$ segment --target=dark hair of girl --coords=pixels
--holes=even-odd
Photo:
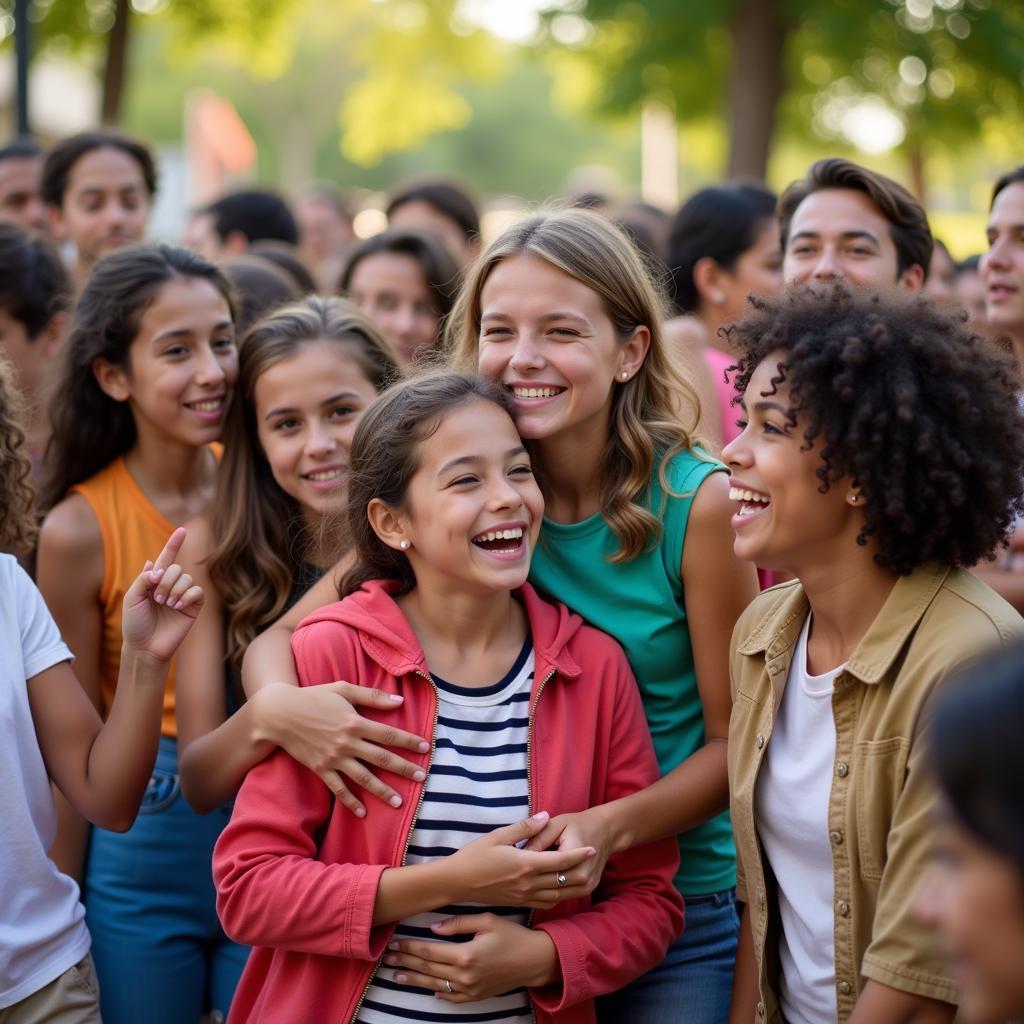
[[[47,510],[63,498],[74,484],[86,480],[131,448],[136,439],[136,424],[128,403],[114,400],[101,389],[92,368],[99,358],[130,371],[129,349],[137,336],[143,316],[165,284],[175,280],[194,278],[206,280],[223,296],[233,314],[230,286],[217,267],[192,251],[165,245],[125,247],[104,257],[96,265],[75,307],[71,330],[63,350],[50,410],[52,428],[46,456],[47,474],[42,489],[42,507]]]
[[[294,355],[305,345],[318,342],[333,345],[353,359],[376,390],[381,391],[398,376],[399,368],[392,350],[369,319],[351,303],[342,299],[312,296],[272,312],[252,327],[240,344],[237,388],[224,430],[225,453],[220,469],[210,523],[217,544],[209,559],[209,576],[222,596],[227,617],[227,650],[229,659],[238,666],[246,648],[259,631],[284,613],[307,543],[300,504],[278,486],[259,443],[254,392],[259,377],[277,363]]]
[[[511,396],[497,384],[473,375],[444,371],[431,371],[394,385],[366,412],[355,431],[350,453],[349,492],[346,520],[348,541],[356,559],[353,567],[343,579],[338,591],[342,597],[359,589],[366,582],[377,579],[400,580],[402,594],[414,588],[415,578],[405,554],[383,543],[368,522],[367,508],[375,497],[395,510],[405,509],[409,484],[419,465],[419,452],[421,444],[438,430],[445,414],[475,400],[492,403],[512,416]]]
[[[929,746],[931,762],[942,794],[955,819],[983,844],[1011,861],[1024,882],[1024,792],[1020,783],[1024,776],[1024,744],[1020,743],[1024,725],[1024,643],[1018,641],[975,662],[939,692],[934,710]]]
[[[753,184],[739,184],[706,188],[696,193],[685,202],[672,221],[666,252],[666,262],[671,274],[671,297],[678,313],[695,313],[700,299],[693,277],[695,266],[703,258],[711,259],[726,271],[732,271],[741,255],[753,246],[762,227],[774,217],[777,198],[769,189]]]

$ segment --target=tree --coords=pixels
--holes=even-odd
[[[716,0],[585,0],[577,15],[552,10],[547,23],[556,43],[562,19],[582,15],[590,25],[586,40],[575,48],[577,59],[600,67],[602,84],[594,100],[602,110],[637,109],[649,96],[672,100],[681,122],[716,114],[729,119],[728,176],[764,177],[771,148],[781,125],[799,137],[853,140],[864,125],[881,124],[885,116],[917,174],[916,186],[922,191],[921,153],[927,145],[955,146],[977,135],[979,122],[999,116],[1021,125],[1020,91],[1024,83],[1024,5],[987,0]]]

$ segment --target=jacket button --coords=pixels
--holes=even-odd
[[[840,777],[847,777],[849,770],[849,768],[847,763],[841,761],[836,764],[835,772]]]
[[[758,733],[756,737],[756,745],[758,749],[762,749],[764,745],[764,738],[763,734]]]
[[[764,910],[766,907],[766,898],[764,892],[759,892],[759,904],[761,909]]]
[[[843,836],[841,832],[833,830],[834,831],[830,831],[829,836],[830,840],[833,845],[840,845],[843,840]]]
[[[838,988],[839,992],[843,995],[847,995],[851,993],[852,987],[849,982],[845,981],[839,982]]]
[[[766,1012],[764,1003],[759,1001],[756,1008],[758,1016],[763,1018]]]
[[[840,916],[844,917],[848,916],[850,908],[848,903],[844,901],[839,901],[837,905],[837,910]]]

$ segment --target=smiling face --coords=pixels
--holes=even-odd
[[[474,399],[446,413],[437,430],[420,444],[418,467],[410,481],[405,506],[399,516],[403,536],[411,543],[406,553],[419,585],[433,592],[488,593],[513,589],[525,583],[543,514],[544,503],[523,444],[507,412],[490,402]]]
[[[583,443],[603,444],[609,429],[613,392],[624,371],[630,379],[641,366],[649,344],[647,328],[638,328],[625,343],[619,338],[598,293],[546,261],[528,253],[504,259],[490,273],[481,291],[481,321],[478,356],[480,373],[498,381],[514,395],[516,425],[524,438],[542,440],[573,435]]]
[[[325,513],[339,509],[346,502],[349,453],[353,433],[364,411],[378,395],[344,342],[320,341],[304,343],[294,354],[273,364],[260,375],[253,389],[258,438],[274,478],[280,488],[300,504],[309,522],[318,521]]]
[[[989,249],[981,258],[980,270],[986,291],[986,308],[988,321],[994,331],[1024,340],[1024,182],[1015,182],[1005,187],[996,198],[989,216],[987,232]]]
[[[795,422],[788,418],[789,392],[784,383],[775,391],[771,382],[786,354],[777,351],[758,365],[743,396],[741,434],[726,446],[721,456],[731,471],[731,498],[738,503],[732,522],[736,535],[734,550],[736,555],[766,569],[783,570],[799,577],[807,567],[826,565],[841,553],[859,550],[855,541],[863,522],[862,513],[848,499],[855,492],[846,481],[837,481],[823,494],[817,471],[822,465],[820,442],[805,451],[804,426],[799,416]]]
[[[164,284],[142,316],[138,332],[129,349],[127,363],[124,367],[97,366],[96,371],[101,387],[116,400],[129,402],[140,434],[148,432],[164,440],[195,446],[205,445],[220,437],[228,401],[237,375],[237,357],[230,311],[226,300],[213,284],[203,278],[176,278]]]
[[[823,189],[810,194],[800,203],[792,217],[784,255],[783,274],[785,281],[814,284],[843,279],[853,287],[890,288],[894,286],[915,289],[923,283],[923,269],[915,266],[898,273],[898,254],[891,233],[891,226],[871,199],[864,193],[850,189]]]
[[[409,363],[420,349],[433,348],[437,341],[440,316],[422,268],[413,256],[400,253],[382,252],[363,257],[354,268],[349,284],[349,298],[371,318],[393,347],[403,362]]]
[[[89,267],[105,254],[143,239],[148,221],[152,202],[141,167],[131,155],[115,147],[102,147],[88,152],[77,160],[71,168],[61,208],[53,214],[56,229],[61,236],[70,239],[75,245],[80,266]]]
[[[1020,969],[1024,958],[1024,878],[1008,859],[983,844],[947,814],[939,821],[935,861],[918,892],[915,904],[916,917],[939,931],[960,995],[960,1017],[969,1024],[997,1024],[1024,1015],[1024,972]]]

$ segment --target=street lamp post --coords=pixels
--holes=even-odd
[[[14,14],[15,22],[14,30],[16,57],[16,136],[22,137],[30,135],[28,83],[28,76],[30,53],[30,25],[28,17],[28,8],[29,0],[15,0]]]

